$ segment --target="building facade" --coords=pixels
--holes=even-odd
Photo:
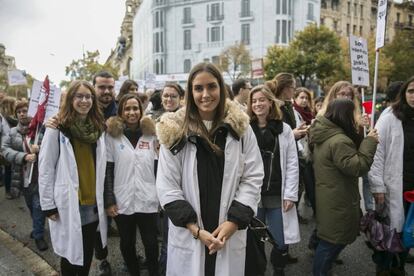
[[[377,11],[378,0],[321,0],[321,13],[320,24],[324,25],[342,37],[349,37],[350,34],[363,37],[367,39],[371,36],[375,36],[376,29]],[[396,1],[388,0],[386,32],[386,42],[390,42],[394,37],[397,30],[404,29],[414,30],[414,24],[413,20],[414,12],[414,2],[409,0]]]
[[[126,5],[125,15],[123,21],[121,25],[120,37],[119,37],[116,45],[115,50],[112,50],[110,55],[107,60],[107,63],[110,63],[114,68],[118,68],[118,75],[131,77],[131,68],[133,52],[133,21],[136,13],[142,1],[140,0],[125,0],[125,7]]]
[[[179,0],[143,0],[133,22],[133,31],[134,39],[132,69],[134,79],[145,79],[145,75],[149,73],[161,74],[184,73],[189,72],[192,66],[203,61],[218,63],[220,54],[224,49],[237,43],[242,43],[246,45],[253,59],[263,57],[266,53],[268,47],[275,44],[282,45],[288,45],[295,32],[302,30],[310,23],[319,24],[320,12],[320,0]]]
[[[4,45],[0,43],[0,90],[4,90],[7,86],[8,72],[10,70],[16,69],[15,60],[15,58],[11,56],[6,55],[6,49]]]

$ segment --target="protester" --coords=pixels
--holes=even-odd
[[[118,116],[109,118],[106,138],[107,154],[107,164],[104,195],[105,207],[108,215],[115,219],[120,236],[120,249],[130,275],[140,275],[140,265],[136,253],[136,226],[139,227],[142,242],[144,246],[150,276],[158,275],[158,249],[157,232],[158,200],[155,187],[154,161],[157,154],[157,142],[155,134],[155,125],[149,117],[144,118],[141,104],[136,94],[126,94],[119,100]]]
[[[132,80],[129,79],[124,81],[120,89],[119,93],[116,98],[116,101],[119,102],[122,97],[123,96],[129,93],[133,93],[137,94],[138,92],[138,87],[139,89],[138,83],[133,80]]]
[[[372,130],[364,140],[359,134],[354,111],[357,106],[349,99],[336,99],[328,103],[324,114],[317,117],[310,130],[310,143],[314,146],[313,155],[316,183],[316,213],[317,233],[319,240],[316,250],[313,265],[313,276],[329,275],[333,262],[346,245],[353,243],[359,233],[360,209],[360,200],[358,184],[358,178],[367,172],[372,164],[378,140],[377,130]]]
[[[161,144],[157,178],[157,190],[161,205],[172,222],[169,226],[167,271],[167,275],[244,275],[245,264],[246,228],[257,209],[263,177],[263,168],[260,154],[254,134],[249,125],[249,118],[231,101],[226,99],[226,93],[221,72],[211,63],[200,63],[191,70],[188,80],[185,108],[174,113],[165,113],[157,125],[157,134]]]
[[[180,102],[183,97],[184,97],[184,91],[180,85],[175,83],[167,83],[164,87],[161,94],[162,102],[162,106],[165,112],[173,112],[177,111],[180,106]]]
[[[370,180],[371,190],[374,196],[379,211],[383,211],[390,221],[390,227],[401,234],[404,223],[404,219],[408,211],[409,203],[403,199],[403,192],[411,190],[414,190],[414,77],[410,77],[401,87],[397,102],[392,105],[390,111],[380,116],[376,125],[380,138],[380,142],[374,160],[372,167],[368,175]],[[373,259],[377,266],[377,275],[405,275],[405,264],[408,253],[408,250],[398,254],[394,254],[386,251],[374,251]]]
[[[274,269],[274,275],[284,275],[284,269],[287,262],[287,244],[300,242],[299,227],[295,204],[298,200],[299,173],[297,151],[294,136],[290,126],[282,121],[282,114],[271,91],[265,85],[259,85],[252,89],[249,96],[249,102],[247,111],[251,119],[251,126],[255,134],[262,156],[264,167],[265,176],[261,190],[261,199],[259,206],[257,217],[267,223],[272,234],[276,241],[277,246],[273,248],[270,259]]]
[[[73,81],[68,89],[66,99],[58,114],[59,129],[47,128],[43,140],[39,158],[39,188],[41,208],[49,219],[49,225],[52,243],[55,253],[61,256],[61,269],[62,275],[88,275],[93,255],[95,236],[101,234],[102,246],[106,246],[107,220],[103,204],[103,184],[105,175],[106,157],[106,151],[103,133],[103,119],[94,88],[86,81]],[[100,233],[96,231],[99,224]]]
[[[11,193],[16,199],[22,192],[24,196],[26,204],[31,214],[33,228],[29,237],[34,238],[37,249],[41,251],[47,250],[48,246],[44,238],[44,232],[45,216],[42,211],[40,205],[38,186],[38,169],[37,154],[39,150],[39,146],[33,144],[28,135],[30,122],[31,118],[27,116],[28,108],[28,102],[22,101],[16,103],[16,116],[18,120],[18,125],[10,130],[9,135],[4,137],[3,150],[5,158],[12,164],[12,170]],[[39,145],[43,131],[39,131]]]
[[[117,105],[115,99],[115,80],[113,76],[109,72],[105,71],[99,71],[93,78],[93,85],[96,91],[98,97],[98,101],[103,112],[105,121],[112,116],[116,116],[117,112]]]
[[[314,109],[314,116],[316,116],[321,109],[324,101],[325,97],[321,96],[315,98],[313,103]]]
[[[250,91],[252,87],[249,81],[245,79],[237,79],[233,82],[232,86],[232,90],[234,98],[234,100],[240,107],[243,111],[247,111],[247,107],[249,95]]]
[[[387,107],[382,111],[381,115],[390,112],[392,112],[392,105],[396,103],[398,99],[398,95],[402,86],[405,83],[401,81],[396,81],[391,83],[390,84],[385,91],[386,93],[386,97],[385,99]]]
[[[15,109],[16,99],[12,97],[6,97],[1,101],[0,111],[1,135],[1,140],[6,136],[10,134],[10,129],[17,126],[17,120],[15,117]],[[4,183],[6,193],[6,199],[13,199],[13,197],[10,193],[11,179],[12,172],[10,163],[4,162],[4,173],[2,182]],[[3,158],[2,159],[3,161],[7,161]],[[1,145],[3,142],[1,141]]]

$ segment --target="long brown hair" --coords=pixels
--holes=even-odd
[[[285,88],[293,86],[295,83],[295,79],[293,75],[289,73],[279,73],[270,81],[266,81],[265,84],[271,91],[275,96],[278,99],[280,99],[282,93]]]
[[[58,114],[58,120],[60,124],[63,128],[69,128],[75,121],[77,117],[77,113],[73,107],[73,103],[76,93],[80,87],[84,87],[90,91],[92,95],[92,106],[88,113],[87,117],[97,130],[102,131],[104,130],[104,118],[101,110],[98,104],[96,93],[94,88],[89,82],[82,80],[76,80],[72,81],[67,90],[66,96],[62,106]]]
[[[409,108],[410,108],[407,102],[406,93],[406,91],[410,83],[414,82],[414,75],[407,80],[407,81],[403,83],[398,93],[396,102],[392,105],[392,109],[395,116],[402,121],[406,121],[407,119],[404,113],[406,112],[403,112]]]
[[[143,115],[143,110],[141,101],[138,95],[133,93],[128,93],[124,95],[123,95],[120,99],[117,112],[117,116],[123,120],[123,112],[126,104],[128,100],[133,99],[137,100],[139,107],[140,113],[140,117],[138,121],[140,121],[142,118],[144,114]]]
[[[310,90],[305,87],[299,87],[295,89],[294,99],[295,99],[299,97],[301,93],[305,93],[307,95],[308,99],[308,109],[312,112],[314,111],[313,102],[312,94],[311,94]]]
[[[269,89],[266,85],[259,85],[252,88],[252,89],[249,94],[247,110],[247,112],[252,121],[257,121],[257,117],[252,110],[252,99],[254,94],[260,92],[271,102],[271,107],[269,111],[269,113],[267,117],[267,121],[272,120],[281,120],[283,115],[277,103],[276,104],[276,99],[274,95]]]
[[[4,117],[8,117],[11,116],[11,117],[15,116],[15,111],[16,99],[12,97],[7,96],[2,100],[0,108],[1,112],[1,113]]]
[[[192,68],[189,75],[187,85],[187,91],[185,95],[185,102],[186,104],[182,135],[185,136],[191,131],[198,133],[202,138],[206,139],[211,147],[217,152],[220,152],[219,148],[212,142],[210,138],[220,124],[223,122],[225,115],[226,90],[223,78],[218,68],[214,65],[210,63],[199,63]],[[220,91],[220,98],[218,106],[217,106],[211,130],[208,131],[203,122],[200,116],[197,105],[195,103],[193,92],[193,82],[196,76],[201,72],[206,72],[212,75],[217,80]]]

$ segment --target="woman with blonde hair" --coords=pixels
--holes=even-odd
[[[106,148],[103,134],[104,126],[103,114],[99,106],[94,88],[89,82],[81,80],[71,82],[65,100],[58,114],[58,129],[46,128],[39,156],[39,189],[41,208],[48,218],[52,243],[55,253],[61,256],[61,269],[62,275],[88,275],[93,255],[95,235],[101,234],[102,246],[105,247],[107,235],[107,218],[105,214],[103,198],[106,163]],[[97,232],[98,224],[101,231]]]
[[[271,254],[271,260],[274,270],[274,275],[284,275],[284,269],[288,259],[288,244],[296,243],[300,241],[298,218],[295,204],[298,200],[298,194],[299,174],[297,150],[293,133],[289,125],[282,121],[282,113],[277,104],[274,96],[270,90],[264,85],[260,85],[253,88],[249,94],[248,113],[250,117],[250,124],[255,134],[262,157],[265,175],[261,191],[261,200],[259,204],[258,213],[257,217],[269,225],[269,229],[276,241],[277,246],[274,247]]]
[[[247,227],[257,209],[263,177],[263,167],[255,136],[249,125],[249,117],[239,109],[236,103],[226,99],[226,91],[223,78],[217,67],[210,63],[201,63],[192,68],[188,80],[185,107],[174,113],[165,113],[157,125],[157,134],[161,144],[156,185],[160,202],[170,220],[168,238],[167,275],[214,275],[218,276],[237,275],[244,275],[245,265]]]

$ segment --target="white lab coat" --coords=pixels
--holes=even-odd
[[[404,141],[404,135],[401,121],[390,110],[386,113],[381,115],[375,127],[378,131],[379,137],[379,143],[374,157],[374,161],[368,174],[371,193],[385,193],[386,206],[386,210],[390,218],[390,225],[392,229],[395,228],[397,232],[401,232],[405,219],[403,205],[403,163]]]
[[[57,208],[59,213],[59,217],[57,221],[49,220],[49,224],[52,244],[56,254],[67,259],[71,264],[83,266],[83,251],[81,221],[79,209],[78,189],[79,183],[78,171],[73,149],[69,139],[57,129],[47,128],[43,138],[42,145],[39,155],[39,186],[40,202],[42,210],[49,210]],[[97,140],[96,157],[96,197],[99,220],[99,227],[103,246],[106,246],[107,238],[107,219],[104,208],[103,201],[103,184],[105,175],[106,163],[106,152],[104,134]]]
[[[130,215],[136,213],[154,213],[158,212],[159,204],[155,186],[154,161],[157,156],[155,147],[156,145],[156,137],[152,135],[142,135],[134,149],[128,138],[123,135],[115,138],[107,133],[106,137],[107,155],[107,161],[115,163],[114,174],[114,192],[118,209],[118,213],[126,215]]]
[[[299,168],[297,151],[295,139],[292,130],[288,124],[283,123],[283,131],[279,136],[279,143],[280,159],[282,178],[282,191],[283,199],[298,202],[299,173]],[[282,211],[283,226],[284,232],[284,240],[285,244],[292,244],[300,242],[300,234],[296,206],[294,205],[289,211],[285,212]]]

